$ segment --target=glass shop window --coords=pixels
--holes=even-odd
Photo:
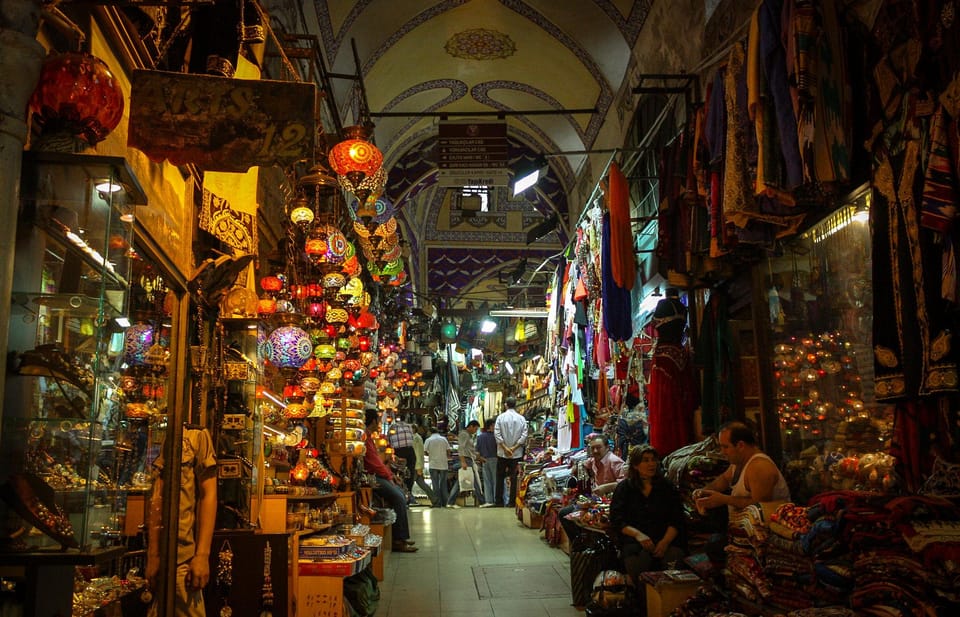
[[[801,503],[817,492],[838,489],[882,490],[891,480],[893,460],[884,451],[892,430],[892,408],[875,402],[872,344],[873,318],[869,216],[870,194],[865,188],[825,219],[785,245],[782,255],[768,261],[767,291],[772,363],[773,405],[780,427],[785,461],[784,470],[795,502]]]

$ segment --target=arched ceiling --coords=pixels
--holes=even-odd
[[[282,30],[316,35],[333,85],[328,97],[345,125],[357,122],[364,98],[375,125],[374,141],[383,152],[389,177],[386,194],[398,206],[404,239],[409,243],[408,270],[416,294],[450,299],[455,304],[466,300],[502,302],[526,289],[531,305],[541,303],[548,266],[533,274],[539,264],[565,247],[570,227],[582,206],[570,197],[589,158],[582,151],[619,145],[597,143],[626,75],[635,45],[653,0],[392,0],[316,0],[311,4],[280,0],[265,3],[275,24]],[[459,120],[465,115],[501,112],[507,125],[510,162],[530,160],[537,154],[548,154],[549,173],[536,189],[513,199],[504,186],[493,189],[488,212],[477,217],[456,208],[455,191],[438,185],[436,158],[440,112]],[[556,212],[560,222],[556,231],[527,246],[527,232]],[[526,258],[528,288],[505,283]],[[496,122],[498,117],[476,117],[479,121]],[[345,78],[360,72],[362,80]]]

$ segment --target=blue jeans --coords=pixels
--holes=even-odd
[[[404,491],[388,479],[378,476],[377,479],[377,486],[373,488],[373,492],[383,499],[396,513],[396,521],[393,526],[392,531],[393,540],[397,541],[409,539],[408,511],[406,497]]]
[[[448,469],[429,469],[433,491],[437,498],[437,502],[441,507],[447,504],[449,497],[448,482],[447,484],[448,473]]]
[[[495,457],[485,459],[485,462],[481,465],[481,470],[483,478],[483,491],[484,503],[495,504],[497,467],[497,458]]]

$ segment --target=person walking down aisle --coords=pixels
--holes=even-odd
[[[415,455],[415,473],[414,480],[418,486],[422,489],[429,499],[432,507],[438,507],[442,505],[438,500],[436,495],[431,488],[426,482],[423,475],[424,465],[424,442],[421,434],[425,432],[424,426],[417,426],[413,436],[413,447]]]
[[[495,493],[495,505],[499,507],[503,503],[504,493],[503,483],[506,478],[510,477],[509,505],[515,508],[517,491],[517,473],[519,464],[524,454],[524,445],[527,439],[528,428],[526,419],[516,411],[516,397],[510,396],[505,399],[505,411],[496,418],[494,433],[498,448],[498,463]]]
[[[484,502],[480,507],[485,508],[495,506],[498,457],[497,456],[497,444],[494,432],[495,419],[487,419],[484,423],[483,429],[477,437],[476,444],[482,477],[483,487],[482,497]]]
[[[429,461],[429,471],[433,488],[439,507],[445,507],[449,500],[448,478],[449,466],[448,461],[451,451],[451,447],[447,439],[441,435],[436,427],[431,427],[431,434],[424,443],[424,449]]]
[[[632,579],[636,589],[641,589],[638,578],[641,573],[652,569],[665,570],[669,563],[683,559],[684,553],[680,545],[680,537],[684,516],[681,497],[676,489],[663,476],[660,470],[660,458],[655,449],[647,445],[631,447],[628,457],[627,479],[615,487],[610,508],[610,528],[623,542],[621,552],[625,568]]]
[[[476,445],[476,435],[480,426],[478,421],[473,420],[468,423],[467,427],[460,431],[458,435],[458,454],[461,470],[469,469],[473,472],[474,484],[474,491],[479,500],[483,500],[481,482],[478,473],[478,457]],[[450,493],[448,505],[453,507],[460,492],[459,480]]]
[[[377,484],[373,488],[373,492],[386,501],[396,514],[396,520],[392,528],[393,540],[392,551],[397,552],[405,552],[410,553],[418,551],[410,537],[408,518],[409,513],[404,490],[398,486],[392,473],[379,455],[375,436],[378,432],[379,416],[378,410],[367,408],[365,412],[366,449],[363,460],[365,472],[376,476]]]

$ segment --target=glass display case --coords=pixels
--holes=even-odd
[[[257,393],[263,390],[258,352],[259,341],[263,335],[263,329],[256,318],[255,295],[250,292],[255,303],[252,313],[236,312],[227,313],[231,317],[221,318],[219,322],[216,351],[218,355],[219,375],[218,386],[213,393],[221,398],[215,407],[220,410],[216,419],[215,442],[217,446],[218,468],[218,529],[239,529],[251,527],[257,519],[257,513],[251,511],[252,506],[261,502],[255,498],[262,493],[262,469],[263,425],[260,416],[256,412],[258,404]],[[230,297],[238,295],[235,290],[227,294],[224,305],[237,301]]]
[[[8,351],[12,358],[6,384],[0,464],[6,482],[0,490],[7,509],[7,543],[10,550],[73,548],[86,552],[118,543],[125,509],[124,488],[133,485],[132,434],[125,425],[127,404],[120,371],[133,353],[141,353],[143,362],[162,369],[163,353],[150,337],[127,322],[132,260],[132,213],[135,206],[147,204],[144,192],[122,158],[26,152],[24,156]],[[160,360],[148,355],[160,352]]]
[[[77,548],[86,551],[115,544],[122,529],[125,506],[123,488],[145,478],[133,475],[134,432],[125,424],[126,404],[121,372],[131,353],[143,353],[143,362],[153,361],[163,371],[164,357],[148,358],[153,339],[130,335],[134,328],[126,328],[131,281],[133,208],[147,203],[145,195],[122,158],[26,152],[24,156],[9,343],[12,361],[6,384],[0,462],[6,483],[0,488],[8,513],[5,530],[9,549]]]
[[[842,207],[800,236],[785,244],[783,254],[765,264],[767,271],[768,325],[770,333],[769,367],[774,398],[772,405],[780,425],[786,474],[795,500],[800,503],[816,492],[835,489],[883,490],[891,481],[893,460],[885,453],[892,429],[892,409],[875,401],[872,344],[873,321],[869,216],[870,192],[864,189],[851,196]]]

